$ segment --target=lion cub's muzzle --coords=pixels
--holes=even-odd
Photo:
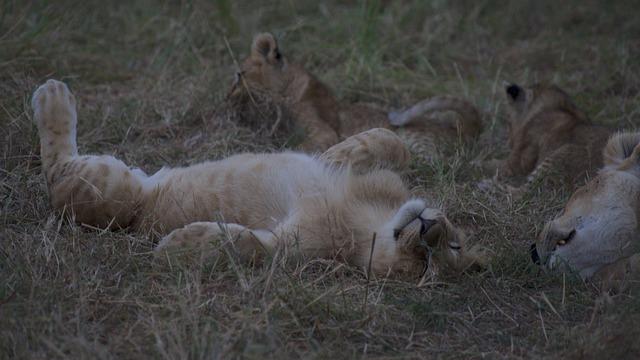
[[[446,220],[443,218],[425,218],[420,215],[418,215],[403,226],[398,228],[394,229],[394,235],[395,239],[409,245],[417,246],[423,249],[428,253],[440,245],[441,239],[445,232],[446,224]]]

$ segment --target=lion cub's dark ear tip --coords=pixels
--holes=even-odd
[[[521,87],[516,84],[509,84],[505,89],[506,93],[514,100],[519,96],[522,91]]]
[[[532,262],[537,265],[540,265],[540,259],[539,255],[537,251],[537,248],[535,243],[532,243],[530,247],[530,254]]]
[[[254,41],[270,41],[275,40],[275,36],[272,33],[268,32],[262,32],[254,35]]]

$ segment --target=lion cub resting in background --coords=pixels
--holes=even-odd
[[[282,53],[274,36],[268,33],[256,35],[251,48],[250,55],[240,64],[240,72],[236,74],[236,80],[229,92],[228,99],[239,106],[253,100],[253,96],[258,95],[265,97],[287,110],[293,118],[294,125],[306,131],[306,137],[300,146],[301,150],[309,152],[324,151],[344,138],[372,128],[386,128],[392,130],[399,136],[412,152],[426,159],[437,153],[437,145],[443,142],[454,142],[458,140],[468,140],[478,135],[482,128],[480,117],[476,108],[466,100],[451,96],[437,96],[419,103],[403,112],[389,114],[385,111],[367,104],[340,104],[328,87],[298,64],[291,62]],[[441,116],[429,118],[424,115],[437,112],[454,112],[454,117]]]
[[[602,151],[611,133],[610,129],[592,124],[588,118],[572,101],[569,95],[556,86],[539,84],[524,88],[512,83],[505,88],[508,101],[508,140],[511,151],[507,159],[500,164],[497,170],[496,181],[512,177],[527,177],[526,183],[513,191],[520,192],[525,191],[535,184],[541,182],[549,183],[555,186],[566,186],[571,189],[578,185],[589,175],[594,175],[603,164]]]
[[[241,154],[218,161],[207,162],[183,168],[163,168],[151,177],[137,169],[133,169],[111,156],[78,155],[76,144],[76,116],[75,99],[65,84],[50,79],[34,92],[32,104],[40,138],[42,165],[53,207],[72,215],[76,221],[98,227],[129,227],[139,231],[153,230],[165,235],[155,250],[161,255],[184,249],[195,250],[204,256],[213,256],[220,245],[220,235],[227,235],[228,245],[242,258],[248,259],[286,246],[305,256],[342,259],[348,263],[361,267],[370,264],[374,272],[382,275],[392,272],[419,276],[427,271],[434,273],[439,270],[464,270],[477,259],[467,251],[462,233],[451,224],[442,211],[431,207],[423,200],[413,198],[398,174],[384,168],[401,167],[408,161],[407,150],[394,133],[383,129],[374,129],[350,138],[332,148],[320,158],[289,152],[277,154]]]

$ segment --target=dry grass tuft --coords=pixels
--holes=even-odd
[[[268,139],[276,148],[295,148],[304,138],[303,129],[295,127],[294,119],[285,106],[276,102],[272,97],[254,90],[241,97],[226,100],[222,105],[216,115],[231,123],[246,127],[251,129],[257,138]]]

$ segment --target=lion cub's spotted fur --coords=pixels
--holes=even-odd
[[[250,101],[252,91],[264,94],[283,106],[291,113],[297,126],[306,130],[306,139],[301,145],[301,149],[307,151],[324,151],[342,139],[372,128],[387,128],[397,133],[415,154],[428,158],[437,153],[437,144],[443,141],[467,140],[476,136],[481,130],[481,122],[477,109],[466,100],[450,96],[438,96],[424,101],[403,112],[389,114],[385,111],[374,106],[366,104],[345,105],[338,102],[328,87],[298,64],[291,62],[282,53],[273,35],[267,33],[256,36],[252,45],[250,55],[243,61],[235,82],[230,91],[229,98],[235,101]],[[455,113],[453,118],[445,116],[426,118],[424,114],[447,111]]]
[[[566,185],[572,187],[579,183],[589,174],[593,175],[602,165],[602,150],[611,132],[604,127],[593,125],[585,114],[575,105],[567,94],[556,86],[540,84],[525,88],[515,85],[510,85],[505,88],[508,101],[509,118],[508,122],[510,154],[499,169],[499,177],[528,177],[523,189],[537,182],[543,181],[556,185]]]
[[[386,129],[373,129],[349,139],[331,149],[321,158],[290,152],[278,154],[241,154],[218,161],[207,162],[184,168],[164,168],[152,176],[131,169],[122,162],[110,156],[79,156],[76,147],[76,114],[74,97],[63,83],[51,79],[37,89],[33,97],[34,117],[40,133],[42,165],[53,206],[74,217],[76,221],[100,227],[124,227],[167,234],[156,249],[160,251],[197,247],[204,254],[211,255],[219,235],[229,233],[232,246],[240,256],[247,258],[285,246],[309,256],[337,257],[357,266],[365,266],[371,257],[373,270],[381,275],[390,271],[420,275],[427,263],[432,271],[440,266],[457,269],[467,267],[473,258],[465,252],[464,238],[439,210],[427,207],[423,200],[413,199],[400,177],[384,167],[401,166],[408,160],[407,150],[396,135]],[[376,237],[373,253],[371,248],[374,232]]]

